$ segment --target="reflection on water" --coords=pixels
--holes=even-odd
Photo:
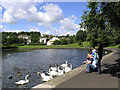
[[[39,50],[34,50],[26,52],[19,52],[16,50],[7,50],[3,51],[2,62],[2,69],[3,75],[2,80],[3,80],[2,84],[3,88],[19,88],[26,87],[28,88],[36,85],[41,83],[41,79],[39,75],[37,75],[37,72],[44,72],[48,71],[49,65],[50,64],[54,65],[56,62],[59,65],[63,63],[64,63],[67,59],[69,64],[73,64],[73,68],[75,68],[81,65],[82,65],[83,59],[84,61],[88,53],[88,50],[86,49],[43,49]],[[23,80],[28,73],[31,75],[28,79],[31,81],[28,84],[24,85],[18,86],[13,83],[16,81]]]

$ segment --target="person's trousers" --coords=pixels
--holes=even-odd
[[[98,74],[98,75],[101,74],[101,60],[99,60],[97,64]]]
[[[91,64],[87,64],[87,72],[89,73],[91,70],[91,68],[94,69],[96,68]]]

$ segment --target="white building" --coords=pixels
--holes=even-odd
[[[47,38],[40,38],[40,41],[38,42],[43,42],[45,45],[47,42]]]
[[[61,40],[59,38],[55,37],[54,37],[48,41],[47,44],[48,45],[52,45],[55,40]]]
[[[19,35],[18,38],[22,38],[26,40],[28,45],[30,42],[31,44],[31,40],[30,36],[26,35]]]

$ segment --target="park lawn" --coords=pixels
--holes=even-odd
[[[17,48],[82,48],[84,47],[80,47],[80,45],[76,43],[77,44],[73,44],[63,45],[28,45],[20,46]]]
[[[120,44],[119,44],[115,46],[110,46],[106,48],[116,48],[120,49]]]

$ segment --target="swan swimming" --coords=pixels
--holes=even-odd
[[[41,77],[43,82],[44,81],[48,81],[54,78],[52,76],[48,76],[43,73],[38,72],[38,73]]]
[[[18,85],[22,85],[28,83],[29,81],[27,78],[31,75],[27,74],[29,75],[26,75],[25,80],[21,80],[17,82],[13,82]]]

